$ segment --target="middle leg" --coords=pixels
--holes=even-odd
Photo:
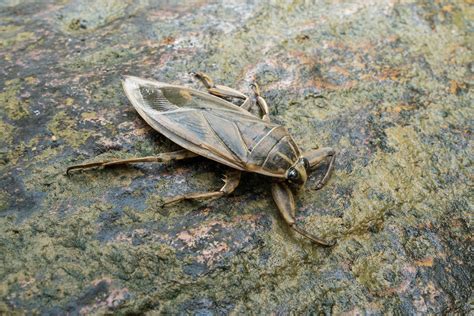
[[[256,98],[256,102],[257,104],[260,108],[263,114],[262,117],[262,119],[268,122],[270,122],[269,111],[268,105],[261,95],[260,90],[260,89],[257,83],[252,84],[252,85]]]
[[[221,85],[216,85],[210,77],[205,74],[200,72],[195,72],[197,73],[192,73],[195,77],[199,79],[207,89],[210,94],[217,96],[221,98],[237,98],[243,100],[242,104],[239,106],[246,110],[250,109],[251,103],[250,98],[239,91],[229,87]]]
[[[165,199],[162,206],[170,205],[169,204],[178,202],[186,200],[203,199],[216,199],[229,194],[235,190],[238,185],[240,181],[241,171],[232,169],[225,173],[223,181],[225,182],[221,189],[217,191],[205,192],[201,192],[191,193],[180,195]]]
[[[223,98],[229,97],[238,98],[244,100],[240,107],[248,111],[252,103],[249,97],[238,91],[232,88],[225,86],[220,85],[216,85],[210,77],[203,73],[197,72],[198,73],[193,73],[205,86],[210,94]],[[262,112],[262,119],[270,123],[269,110],[268,105],[261,95],[259,87],[257,83],[253,83],[251,86],[255,94],[257,104],[260,108]]]

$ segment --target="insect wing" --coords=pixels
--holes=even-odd
[[[264,135],[277,126],[264,121],[254,116],[245,110],[217,97],[192,89],[134,77],[126,77],[123,83],[124,89],[132,104],[148,124],[177,144],[200,155],[240,170],[248,170],[248,158],[251,153],[251,141],[258,142],[258,136],[255,140],[255,134],[260,134]],[[252,135],[246,132],[242,134],[241,129],[245,126],[253,126],[256,132]],[[254,138],[249,140],[249,136]]]

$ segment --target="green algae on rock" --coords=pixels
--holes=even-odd
[[[2,105],[2,114],[7,116],[10,120],[18,120],[25,117],[29,115],[28,104],[29,103],[28,99],[21,100],[23,99],[18,95],[20,90],[20,80],[16,79],[12,79],[14,80],[9,80],[4,83],[5,84],[4,91],[0,93],[0,102]]]

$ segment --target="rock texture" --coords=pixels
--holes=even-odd
[[[0,312],[57,314],[158,312],[207,315],[232,313],[320,314],[408,314],[469,313],[472,306],[473,224],[472,182],[473,70],[472,36],[474,15],[473,0],[291,1],[237,1],[230,5],[203,0],[176,4],[172,1],[25,1],[5,0],[0,7]],[[339,151],[334,175],[326,188],[314,192],[312,185],[322,169],[298,195],[298,219],[307,230],[322,237],[339,239],[337,246],[325,250],[290,232],[273,205],[267,179],[247,173],[234,195],[207,203],[185,202],[162,210],[160,200],[178,193],[218,188],[223,167],[201,158],[169,164],[146,164],[65,175],[66,166],[82,162],[147,155],[176,149],[175,145],[148,127],[128,102],[120,85],[121,75],[127,74],[201,88],[188,72],[205,71],[217,82],[251,93],[249,84],[257,80],[271,109],[272,119],[288,127],[302,148],[330,145]]]

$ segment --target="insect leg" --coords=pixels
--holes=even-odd
[[[235,190],[238,185],[240,181],[241,171],[232,169],[225,173],[224,180],[224,184],[222,188],[218,191],[208,192],[198,192],[175,196],[164,200],[163,206],[173,203],[178,202],[185,200],[202,199],[211,198],[215,199],[231,193]]]
[[[162,153],[156,156],[151,156],[118,160],[109,160],[98,162],[89,163],[71,166],[66,169],[66,174],[73,170],[79,170],[100,167],[106,167],[133,163],[154,162],[167,162],[189,158],[195,157],[199,155],[185,149],[172,152]]]
[[[329,179],[333,169],[335,160],[336,154],[335,150],[329,147],[325,147],[318,149],[314,150],[303,153],[303,157],[308,160],[310,166],[310,170],[314,170],[316,168],[321,165],[321,163],[329,159],[329,165],[325,174],[322,179],[318,181],[315,188],[320,189],[326,184]]]
[[[215,85],[213,81],[210,77],[205,74],[200,72],[191,73],[202,82],[207,89],[209,93],[222,98],[229,98],[227,97],[242,99],[243,101],[241,105],[239,106],[248,111],[251,105],[250,98],[237,90],[226,86],[219,85]]]
[[[274,182],[272,185],[272,194],[275,202],[280,212],[284,219],[292,229],[307,238],[320,245],[325,246],[333,246],[335,242],[330,242],[323,239],[317,237],[309,233],[303,229],[297,226],[295,222],[295,203],[294,199],[293,194],[288,186],[285,182]]]
[[[261,95],[259,87],[257,83],[253,83],[252,86],[254,93],[255,93],[257,105],[259,106],[263,114],[262,117],[263,120],[270,122],[269,111],[268,105]]]

